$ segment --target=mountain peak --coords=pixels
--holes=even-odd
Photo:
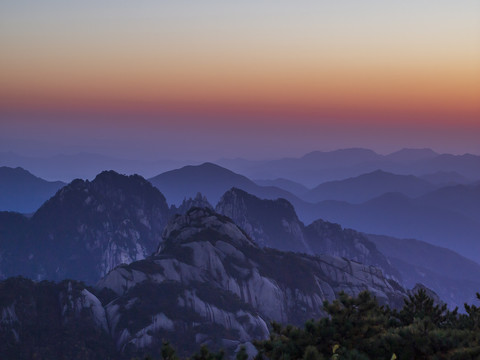
[[[304,225],[298,218],[293,205],[284,199],[269,200],[265,199],[261,199],[242,190],[236,188],[232,188],[224,194],[216,207],[216,211],[231,218],[261,247],[271,247],[286,251],[294,251],[306,253],[312,253],[303,236],[302,230]]]
[[[127,204],[126,199],[135,197],[135,194],[141,194],[152,199],[147,202],[158,201],[165,203],[165,198],[162,193],[152,185],[149,181],[138,175],[124,175],[112,170],[100,172],[92,181],[86,180],[76,179],[61,189],[58,194],[41,206],[40,210],[56,202],[63,202],[65,198],[75,196],[77,200],[86,198],[94,193],[98,196],[104,199],[109,199],[117,201],[121,203]]]
[[[95,177],[94,181],[100,181],[108,179],[113,179],[118,178],[124,176],[113,170],[106,170],[101,172]]]
[[[250,238],[229,218],[219,214],[208,208],[199,208],[195,207],[188,210],[186,214],[175,216],[167,225],[162,235],[165,244],[161,244],[157,252],[160,253],[163,249],[172,245],[204,241],[208,241],[214,243],[220,240],[227,242],[236,247],[256,246]]]
[[[268,199],[264,199],[262,200],[256,196],[249,193],[241,189],[233,187],[222,196],[218,206],[227,201],[231,201],[231,200],[240,198],[245,200],[254,201],[262,201],[265,203],[270,203],[274,204],[278,207],[282,207],[286,214],[293,218],[298,219],[293,206],[290,202],[282,198],[278,198],[274,200]]]
[[[357,157],[364,158],[362,157],[370,158],[374,158],[379,156],[377,153],[370,149],[362,148],[348,148],[346,149],[339,149],[331,151],[313,151],[304,155],[301,159],[316,159],[325,157],[329,156],[338,157]]]
[[[33,174],[21,167],[14,167],[16,168],[5,166],[1,166],[0,169],[0,173],[1,175],[6,174],[14,174],[25,175],[34,176]]]
[[[47,200],[57,192],[65,184],[58,181],[47,181],[34,175],[20,166],[15,168],[3,166],[0,169],[0,210],[5,211],[15,211],[25,213],[33,213]]]
[[[210,162],[205,162],[196,166],[199,168],[205,168],[216,169],[220,169],[229,171],[231,170],[226,169],[223,167],[214,163]]]
[[[36,256],[48,259],[49,267],[45,271],[45,277],[57,279],[61,276],[74,276],[81,273],[85,281],[93,282],[119,264],[144,258],[156,250],[164,227],[169,217],[169,209],[164,196],[145,179],[137,175],[127,176],[111,171],[105,171],[96,176],[93,181],[77,179],[61,189],[38,209],[31,219],[28,231],[34,234],[28,241],[46,244],[42,253],[36,253]]]
[[[429,148],[418,148],[420,149],[412,148],[404,148],[400,150],[387,155],[386,157],[391,160],[403,162],[409,162],[423,160],[430,158],[433,158],[440,155]]]
[[[115,183],[119,184],[124,183],[124,184],[129,183],[135,183],[139,184],[141,183],[150,185],[148,181],[139,175],[133,174],[135,175],[127,175],[121,174],[113,170],[107,170],[103,171],[96,176],[92,182],[93,183],[103,183],[108,184]]]
[[[256,186],[253,182],[244,176],[235,173],[218,165],[209,162],[198,165],[193,165],[184,167],[166,172],[149,179],[152,184],[165,194],[170,203],[180,205],[185,198],[194,198],[197,192],[201,192],[208,199],[210,203],[216,203],[223,193],[233,186],[235,186],[247,189],[255,188]]]
[[[407,181],[407,180],[414,181],[425,185],[426,181],[418,177],[412,175],[396,174],[380,169],[378,169],[371,172],[360,175],[350,179],[355,179],[368,178],[385,180],[400,181],[400,180]]]

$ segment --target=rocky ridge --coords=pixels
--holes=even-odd
[[[93,284],[118,265],[142,259],[154,252],[161,240],[161,234],[169,216],[168,206],[162,194],[147,181],[138,175],[124,176],[111,171],[104,171],[92,181],[76,180],[61,189],[36,212],[31,219],[24,219],[21,228],[11,230],[10,219],[13,215],[0,217],[0,232],[3,228],[1,243],[3,251],[9,250],[0,259],[0,272],[4,277],[21,275],[36,279],[62,280],[66,278],[79,279]],[[23,244],[14,247],[8,244]],[[11,268],[12,258],[15,265]]]
[[[271,321],[299,324],[310,318],[317,318],[323,315],[322,308],[323,300],[333,301],[341,290],[353,295],[368,289],[383,303],[393,306],[400,306],[406,291],[394,281],[385,278],[379,269],[343,259],[325,255],[313,256],[260,248],[245,233],[228,218],[207,209],[193,208],[184,215],[179,215],[168,224],[163,234],[164,240],[156,254],[150,258],[114,269],[96,285],[96,291],[110,293],[113,300],[106,307],[106,314],[118,347],[125,350],[159,346],[159,338],[175,334],[181,339],[195,343],[208,343],[225,348],[236,347],[239,343],[268,336],[267,324]],[[144,321],[131,326],[127,320],[140,312]]]
[[[216,207],[216,211],[231,218],[238,225],[260,246],[309,254],[326,254],[341,257],[368,265],[373,265],[383,270],[387,276],[402,281],[399,273],[390,263],[387,259],[365,235],[350,229],[343,229],[340,225],[320,220],[314,222],[307,227],[298,218],[294,208],[288,201],[283,199],[271,200],[260,199],[240,189],[233,188],[224,194]]]

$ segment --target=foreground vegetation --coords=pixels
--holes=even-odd
[[[272,323],[272,331],[269,339],[255,342],[258,352],[256,359],[286,360],[295,359],[313,360],[332,359],[358,360],[377,359],[397,360],[426,359],[480,359],[480,307],[465,305],[465,314],[459,314],[457,310],[449,311],[445,305],[438,305],[421,289],[416,294],[408,296],[402,309],[395,310],[379,305],[374,297],[367,292],[362,292],[356,299],[343,294],[332,303],[324,303],[328,316],[319,320],[308,321],[303,328],[292,326],[282,326],[276,323]],[[192,356],[192,360],[219,360],[225,357],[223,352],[211,352],[203,346],[200,351]],[[178,360],[176,353],[168,343],[164,343],[161,356],[165,360]],[[236,356],[237,360],[245,360],[248,356],[244,348]],[[480,294],[476,295],[480,301]]]

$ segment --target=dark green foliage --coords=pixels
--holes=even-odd
[[[468,329],[476,331],[480,331],[480,307],[474,306],[476,305],[471,305],[465,304],[465,309],[468,316],[463,316],[461,317],[462,323],[463,326]],[[480,300],[480,293],[476,293],[477,299]]]
[[[303,360],[321,360],[325,359],[323,355],[319,353],[318,349],[314,346],[311,345],[307,346],[304,353]]]
[[[177,360],[179,359],[174,348],[171,346],[169,342],[165,341],[162,344],[161,353],[162,359],[165,360]]]
[[[325,317],[318,320],[309,320],[301,327],[272,323],[269,339],[254,342],[258,352],[254,360],[324,360],[329,359],[348,360],[390,359],[407,360],[415,359],[442,360],[480,359],[480,307],[473,305],[465,305],[466,314],[458,314],[457,310],[449,311],[445,305],[437,304],[421,289],[405,299],[403,308],[395,310],[379,305],[374,297],[368,292],[362,292],[356,298],[341,293],[336,301],[324,303]],[[111,336],[96,325],[92,314],[88,308],[79,309],[70,305],[70,299],[80,299],[85,289],[85,284],[68,280],[58,283],[44,281],[39,283],[23,278],[11,278],[0,283],[0,308],[4,309],[0,326],[0,359],[96,359],[179,360],[192,354],[189,360],[222,360],[227,356],[222,350],[213,352],[203,344],[199,349],[194,336],[199,333],[207,333],[213,338],[236,338],[237,334],[228,334],[222,326],[216,327],[206,323],[199,323],[194,327],[184,330],[181,337],[171,333],[159,333],[151,347],[140,350],[127,348],[121,350],[116,347]],[[129,305],[130,323],[122,324],[133,332],[138,330],[133,320],[163,311],[180,315],[192,323],[201,321],[196,315],[167,302],[148,302],[148,297],[162,298],[140,284],[132,290],[132,296],[139,300]],[[235,303],[236,299],[227,297],[211,288],[205,287],[197,290],[197,296],[220,302]],[[186,289],[174,283],[159,285],[154,291],[182,294]],[[249,356],[245,347],[241,346],[235,356],[235,360],[247,360]],[[219,349],[221,344],[209,341],[211,349]],[[162,337],[172,341],[179,353],[166,341]],[[126,305],[117,299],[119,306]]]
[[[236,356],[236,360],[246,360],[248,359],[248,355],[245,346],[241,346],[239,351],[237,352]]]
[[[222,360],[224,357],[224,352],[220,350],[218,353],[210,352],[208,348],[204,345],[202,345],[199,351],[192,356],[190,360]]]
[[[437,326],[444,326],[451,316],[456,314],[456,309],[453,313],[447,312],[447,304],[439,305],[434,304],[434,300],[428,296],[424,289],[420,289],[416,294],[409,295],[408,299],[405,299],[405,304],[397,316],[403,324],[406,325],[414,322],[415,318],[422,319],[426,319]]]
[[[466,305],[466,314],[459,315],[456,310],[448,311],[445,305],[439,305],[429,298],[424,290],[420,289],[417,293],[410,295],[400,311],[392,310],[387,307],[379,306],[375,298],[365,291],[355,298],[342,294],[332,303],[325,303],[324,308],[328,316],[317,321],[311,320],[305,323],[304,329],[290,325],[284,326],[273,323],[270,338],[264,341],[259,341],[255,343],[261,357],[265,356],[270,359],[307,359],[311,360],[322,359],[354,359],[358,360],[377,359],[391,359],[394,354],[398,360],[423,359],[480,359],[480,307]]]
[[[87,311],[76,312],[73,308],[69,306],[68,296],[76,299],[85,287],[82,283],[71,281],[64,281],[57,284],[45,281],[38,283],[22,278],[10,278],[0,283],[0,308],[8,308],[10,314],[0,326],[0,359],[13,359],[113,359],[117,358],[115,346],[110,336],[96,326],[92,315]],[[58,309],[66,309],[63,313]]]

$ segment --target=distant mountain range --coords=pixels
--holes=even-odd
[[[9,279],[0,283],[0,310],[3,315],[0,338],[10,345],[0,347],[0,356],[8,358],[35,351],[40,357],[55,358],[52,348],[69,354],[75,346],[81,347],[86,339],[89,344],[84,353],[90,358],[109,358],[128,359],[150,352],[159,353],[163,339],[172,342],[183,354],[198,350],[200,344],[208,344],[215,349],[224,348],[230,356],[241,344],[249,344],[254,339],[266,339],[269,334],[268,324],[272,321],[299,325],[310,319],[323,316],[323,301],[333,301],[341,290],[354,296],[366,289],[375,294],[379,302],[395,308],[401,306],[408,292],[393,280],[385,278],[381,270],[352,261],[327,255],[312,256],[261,248],[228,218],[207,209],[192,208],[186,214],[174,217],[166,227],[158,250],[150,258],[117,267],[101,280],[93,289],[72,281],[65,281],[57,285],[46,282],[35,284],[24,279]],[[62,344],[54,344],[59,337],[63,340]],[[38,333],[38,323],[43,330]]]
[[[0,212],[0,277],[23,275],[37,280],[45,279],[60,280],[66,277],[93,283],[118,265],[148,257],[162,241],[162,232],[167,221],[178,214],[186,214],[191,207],[213,208],[204,196],[198,193],[178,206],[168,206],[164,196],[146,180],[139,176],[126,176],[110,171],[101,173],[92,181],[76,180],[59,191],[30,218],[10,212]],[[260,198],[234,187],[222,194],[215,211],[232,219],[259,246],[314,255],[323,254],[345,258],[382,269],[385,275],[411,287],[417,282],[425,283],[424,273],[432,273],[431,278],[439,281],[427,283],[431,288],[447,298],[450,305],[459,305],[462,301],[471,300],[476,286],[474,279],[468,278],[455,282],[461,272],[477,274],[474,263],[452,252],[436,250],[436,246],[428,245],[431,253],[435,258],[434,265],[427,266],[425,262],[429,259],[424,243],[418,242],[418,246],[409,245],[412,252],[423,254],[424,259],[415,259],[407,254],[394,256],[388,249],[395,248],[400,240],[387,237],[386,257],[374,244],[372,235],[366,236],[356,231],[345,229],[334,223],[326,221],[329,217],[318,218],[306,227],[298,216],[293,205],[284,199],[270,200]],[[376,224],[378,230],[386,219],[395,219],[396,229],[412,228],[411,218],[430,215],[400,210],[401,216],[395,211],[382,206],[376,214],[370,209],[364,216]],[[437,224],[439,214],[444,215],[445,211],[435,204],[438,213],[432,212],[433,220],[423,228],[440,233],[460,225],[456,219],[442,218]],[[453,238],[459,243],[450,246],[463,245],[475,250],[476,242],[471,238],[458,236]],[[386,204],[396,205],[394,200],[398,197],[408,204],[415,200],[393,194],[387,194]],[[366,204],[347,205],[360,208],[360,215],[366,211],[361,209]],[[454,257],[455,268],[440,265],[450,263]],[[378,198],[366,203],[371,206],[380,202]],[[449,217],[453,213],[462,218],[462,214],[450,210]],[[472,249],[466,256],[471,257],[476,254]],[[440,279],[450,285],[442,288]],[[467,190],[464,194],[467,201],[471,195]],[[418,224],[424,223],[425,218],[418,218]],[[342,210],[341,216],[352,215]],[[338,215],[330,210],[329,215]],[[473,201],[471,206],[479,206]]]
[[[461,309],[465,302],[470,303],[474,301],[476,292],[480,289],[480,265],[448,249],[417,240],[396,238],[382,235],[366,235],[350,229],[344,229],[339,225],[318,219],[306,227],[299,221],[291,204],[283,200],[262,200],[237,189],[233,189],[224,195],[215,210],[230,217],[253,239],[264,246],[317,254],[328,254],[354,260],[369,265],[373,265],[382,269],[387,275],[397,279],[407,288],[413,288],[417,283],[421,283],[433,290],[452,308],[457,306]]]
[[[50,182],[35,176],[29,172],[21,168],[0,167],[0,211],[12,211],[24,213],[33,213],[47,200],[61,188],[67,184],[60,181]]]
[[[39,357],[52,358],[58,351],[71,357],[84,347],[83,356],[94,359],[112,358],[127,359],[150,352],[158,353],[164,339],[180,348],[181,356],[199,349],[200,344],[207,344],[214,349],[222,348],[231,355],[242,345],[251,346],[251,340],[269,337],[269,321],[300,325],[309,319],[323,316],[322,301],[335,299],[341,290],[354,296],[366,288],[383,304],[398,307],[409,292],[400,284],[387,276],[381,268],[350,260],[352,256],[364,261],[377,257],[399,268],[405,283],[416,284],[418,279],[425,280],[433,290],[446,297],[441,299],[452,305],[457,305],[477,292],[479,265],[465,259],[451,251],[413,240],[402,240],[363,234],[320,220],[305,228],[297,219],[292,206],[284,200],[261,200],[236,188],[223,195],[216,211],[228,212],[244,223],[241,228],[228,217],[207,208],[192,208],[181,215],[174,215],[168,223],[152,255],[140,260],[131,259],[113,269],[92,288],[68,279],[56,284],[49,282],[35,282],[22,278],[11,278],[0,282],[1,339],[0,354],[2,358],[28,358],[34,351]],[[129,233],[146,226],[149,215],[141,211],[163,203],[162,196],[143,179],[104,172],[90,183],[77,180],[62,190],[50,202],[68,214],[70,207],[80,207],[76,214],[89,213],[88,207],[106,215],[97,220],[82,215],[77,227],[115,230],[126,225],[126,221],[117,222],[113,219],[129,216]],[[294,242],[309,243],[310,251],[323,253],[316,256],[261,247],[256,243],[262,240],[270,246],[296,246]],[[0,226],[1,239],[29,220],[20,215],[2,213],[14,217],[14,227]],[[76,252],[91,248],[97,241],[102,242],[103,236],[90,231],[93,242],[84,239],[76,245]],[[65,238],[57,246],[57,255],[72,248],[72,243]],[[123,237],[113,237],[109,251],[125,243]],[[59,258],[42,259],[57,267]],[[56,222],[56,228],[62,229],[64,221]],[[82,272],[92,263],[84,262]],[[195,201],[202,203],[204,199],[198,195]],[[140,215],[140,222],[131,221]],[[58,233],[53,226],[49,233]]]
[[[139,176],[126,177],[110,171],[99,174],[93,181],[75,180],[60,190],[28,219],[18,214],[12,213],[0,212],[0,276],[4,278],[9,276],[22,275],[38,280],[48,279],[60,281],[66,278],[82,280],[92,284],[116,266],[145,258],[155,251],[161,238],[161,234],[170,216],[170,211],[163,195],[147,181]]]
[[[272,180],[254,180],[255,183],[263,187],[276,187],[287,191],[301,198],[310,190],[303,185],[293,181],[286,179],[279,178]]]
[[[480,222],[480,183],[468,185],[455,185],[447,186],[426,194],[414,200],[416,203],[425,204],[426,206],[452,210],[465,216]]]
[[[189,166],[162,174],[149,180],[171,201],[179,202],[186,197],[192,197],[198,192],[202,192],[213,205],[219,200],[223,193],[233,187],[241,189],[262,199],[271,199],[284,198],[292,204],[301,221],[308,224],[320,218],[365,232],[389,235],[404,238],[415,238],[427,241],[433,244],[450,248],[476,261],[480,261],[480,245],[477,240],[480,233],[480,206],[478,185],[459,185],[440,188],[422,179],[412,176],[390,174],[379,170],[350,179],[326,183],[306,193],[303,200],[289,192],[275,187],[266,187],[257,185],[247,178],[214,164],[207,163],[197,166]],[[306,200],[324,196],[333,199],[314,203]]]
[[[389,264],[387,260],[365,236],[352,230],[344,230],[339,225],[317,220],[307,227],[299,220],[292,204],[283,199],[271,200],[261,199],[242,190],[233,188],[224,194],[215,209],[219,213],[227,216],[243,229],[259,245],[286,251],[292,251],[310,254],[326,254],[351,259],[360,263],[380,268],[389,276],[399,280],[399,273]]]
[[[79,350],[86,359],[128,359],[159,351],[164,338],[189,355],[205,342],[215,349],[224,348],[230,356],[243,344],[252,349],[252,339],[264,339],[269,336],[269,321],[302,325],[306,320],[323,316],[322,302],[336,299],[341,290],[353,295],[367,289],[383,304],[399,307],[411,289],[426,286],[451,307],[472,303],[480,287],[480,183],[470,181],[478,168],[463,171],[477,160],[471,156],[458,157],[444,156],[424,149],[402,151],[382,157],[384,163],[412,169],[422,163],[426,172],[421,176],[388,173],[380,166],[347,179],[325,182],[310,190],[286,177],[253,181],[245,176],[211,163],[185,167],[162,173],[148,180],[138,175],[122,175],[114,171],[103,171],[90,180],[75,180],[67,184],[45,181],[20,168],[0,168],[0,202],[6,209],[25,212],[0,211],[0,279],[0,300],[0,358],[55,358],[58,353],[74,358]],[[288,159],[265,164],[266,168],[286,162],[301,173],[303,165],[321,160],[326,164],[340,164],[339,171],[366,168],[365,164],[378,164],[378,155],[368,150],[351,149],[334,153],[311,153],[300,159]],[[447,170],[435,171],[438,161],[452,164]],[[311,167],[312,179],[326,169]],[[11,276],[26,276],[37,282]]]
[[[279,198],[285,198],[290,200],[299,201],[296,196],[285,190],[272,186],[260,186],[255,183],[246,177],[235,173],[220,166],[210,163],[206,163],[196,166],[186,166],[179,169],[165,172],[148,180],[163,193],[169,203],[179,204],[186,198],[194,197],[199,192],[207,197],[210,203],[216,204],[224,193],[233,187],[239,188],[262,198],[274,199]]]
[[[68,182],[78,178],[83,179],[92,179],[99,173],[105,170],[114,170],[120,173],[129,174],[139,174],[145,177],[150,177],[163,171],[186,165],[189,163],[197,163],[190,161],[177,161],[166,159],[160,159],[156,161],[148,161],[136,159],[124,159],[92,153],[63,154],[47,157],[24,156],[9,152],[0,152],[0,166],[15,167],[21,167],[28,170],[44,179],[55,180],[60,180]]]
[[[454,171],[436,171],[438,172],[422,175],[421,178],[435,185],[440,186],[445,186],[461,184],[464,185],[473,183],[472,181]]]
[[[8,212],[0,212],[0,276],[24,275],[34,279],[49,279],[58,280],[69,278],[93,283],[116,266],[145,258],[153,252],[161,241],[161,234],[168,219],[177,214],[185,214],[191,206],[212,207],[202,195],[197,194],[195,198],[184,201],[178,208],[174,206],[169,208],[164,196],[146,180],[139,176],[125,176],[107,170],[96,176],[93,181],[76,180],[64,187],[40,207],[31,218]],[[285,200],[268,201],[262,200],[241,190],[234,189],[226,192],[217,206],[217,211],[238,220],[240,212],[253,224],[260,228],[263,237],[248,231],[253,239],[260,245],[287,251],[295,251],[313,254],[324,253],[319,247],[319,241],[313,230],[307,239],[304,224],[299,221],[292,205]],[[344,256],[373,265],[381,265],[385,271],[392,273],[384,257],[373,248],[367,239],[357,234],[350,241],[352,245],[348,250],[345,242],[337,252],[330,249],[330,255]],[[361,248],[370,249],[367,255],[358,250],[354,243],[362,244]],[[247,229],[248,222],[238,222]]]
[[[353,204],[337,201],[324,201],[312,206],[309,210],[309,216],[313,218],[320,218],[368,233],[385,234],[402,238],[414,238],[423,240],[435,245],[449,248],[475,261],[480,261],[480,244],[478,240],[480,232],[480,202],[475,201],[480,197],[480,186],[457,185],[453,187],[443,188],[417,198],[411,198],[399,193],[388,193],[360,204]]]
[[[437,188],[427,181],[411,175],[397,175],[380,170],[356,177],[343,180],[339,180],[323,183],[302,195],[303,199],[310,202],[317,202],[325,200],[335,200],[344,201],[352,203],[361,203],[389,192],[398,192],[410,197],[418,197]]]
[[[411,239],[400,239],[382,235],[367,235],[368,239],[375,243],[379,251],[386,256],[391,265],[400,273],[403,285],[408,288],[420,283],[435,291],[442,300],[452,308],[458,306],[461,311],[463,303],[472,303],[476,298],[475,294],[480,288],[480,265],[448,249],[436,246],[422,241]]]
[[[429,149],[404,149],[388,155],[380,155],[371,150],[359,148],[352,148],[327,152],[315,151],[298,158],[288,158],[268,160],[223,159],[214,162],[235,172],[260,181],[281,179],[298,183],[311,188],[328,181],[345,179],[374,171],[378,169],[396,174],[422,176],[434,176],[427,181],[440,185],[446,185],[456,183],[469,183],[480,180],[480,156],[469,154],[459,155],[439,154]],[[134,159],[124,159],[92,153],[64,154],[47,157],[25,156],[3,151],[0,155],[0,166],[21,167],[28,170],[44,179],[69,182],[76,178],[92,179],[103,170],[109,169],[126,174],[140,174],[148,179],[160,173],[183,166],[200,164],[200,161],[179,161],[163,158],[156,160]],[[276,183],[259,185],[283,187],[280,180]],[[299,196],[291,186],[285,189]],[[440,179],[447,176],[447,181]]]
[[[384,156],[384,158],[390,161],[398,162],[403,163],[408,163],[425,160],[432,159],[438,156],[439,154],[430,149],[426,148],[414,149],[409,148],[405,148],[398,151],[389,154]]]
[[[480,156],[469,154],[460,155],[438,154],[429,149],[404,149],[388,155],[381,155],[367,149],[355,148],[325,152],[315,151],[298,158],[288,158],[264,161],[252,161],[240,159],[221,159],[215,163],[254,179],[268,179],[285,178],[299,183],[309,187],[314,187],[326,181],[339,180],[353,177],[380,169],[384,171],[397,174],[421,176],[441,172],[454,172],[462,177],[467,178],[469,182],[480,178]]]
[[[301,221],[308,224],[320,218],[365,232],[389,235],[394,237],[419,239],[455,250],[472,259],[479,261],[477,247],[480,224],[480,196],[479,185],[458,185],[439,187],[415,176],[397,175],[378,170],[349,179],[324,183],[304,194],[302,198],[276,186],[261,186],[243,176],[211,163],[196,166],[188,166],[160,174],[150,180],[162,193],[173,207],[171,211],[186,211],[192,200],[200,193],[207,198],[200,200],[203,205],[214,206],[225,192],[234,187],[245,191],[262,199],[273,199],[284,198],[292,204]],[[11,184],[10,189],[6,189],[7,198],[22,200],[26,194],[30,194],[36,189],[27,182],[15,181],[15,177],[4,176],[0,180],[5,184]],[[20,169],[11,169],[5,173],[12,174],[19,173],[28,174]],[[30,174],[27,178],[43,183],[41,179],[35,178]],[[332,199],[313,203],[313,201],[323,198]],[[22,210],[6,206],[4,210]],[[283,180],[274,182],[280,185],[287,183]],[[52,197],[57,189],[55,187],[50,190]],[[43,192],[45,199],[49,196]],[[187,204],[181,205],[185,199]]]

